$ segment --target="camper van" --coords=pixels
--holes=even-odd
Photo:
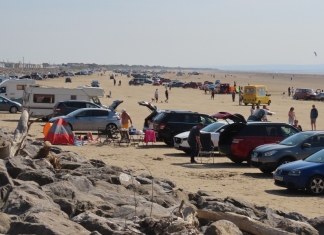
[[[22,104],[23,98],[24,90],[27,85],[31,85],[35,84],[35,80],[31,79],[7,79],[0,83],[0,95],[1,95],[11,100]]]
[[[271,95],[267,93],[267,87],[263,85],[247,85],[249,86],[244,86],[243,93],[243,103],[246,105],[250,103],[251,104],[258,104],[258,105],[262,104],[266,104],[270,105],[271,101]]]
[[[28,110],[32,117],[43,117],[45,116],[50,117],[53,112],[53,108],[56,103],[63,100],[83,100],[90,101],[101,106],[102,106],[99,97],[104,97],[104,92],[103,88],[93,87],[86,87],[82,86],[75,88],[53,87],[36,85],[26,86],[23,98],[23,108]]]

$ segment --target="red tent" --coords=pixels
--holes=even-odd
[[[70,127],[64,119],[60,118],[53,123],[53,124],[49,130],[45,138],[45,141],[49,141],[50,143],[54,145],[57,144],[69,144],[74,145],[73,133],[72,132]]]

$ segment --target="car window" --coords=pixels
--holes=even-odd
[[[93,116],[108,116],[109,112],[107,110],[103,110],[97,109],[99,110],[93,110],[92,113],[93,111]]]
[[[90,103],[86,103],[86,108],[98,108],[98,106],[94,104]]]
[[[1,87],[0,89],[0,93],[6,93],[6,87]]]
[[[288,126],[282,126],[280,127],[282,136],[285,137],[287,137],[295,134],[299,132],[294,128],[291,127],[287,125]]]
[[[324,147],[324,135],[319,135],[317,136],[312,136],[309,140],[305,141],[310,144],[311,144],[311,147]]]
[[[76,116],[83,117],[91,117],[92,115],[92,110],[86,110],[81,112]]]
[[[182,122],[182,118],[181,114],[173,113],[174,114],[170,114],[169,117],[169,122]]]
[[[197,124],[200,120],[198,115],[196,114],[185,114],[184,117],[184,122],[187,123],[193,123]]]
[[[206,126],[215,122],[213,119],[207,116],[200,116],[200,122],[201,122]]]
[[[239,133],[240,136],[255,136],[262,135],[262,131],[260,131],[263,127],[264,126],[254,125],[246,125]]]
[[[280,137],[282,136],[281,130],[280,132],[279,126],[273,125],[268,125],[270,126],[265,126],[265,136],[277,137],[281,136]]]

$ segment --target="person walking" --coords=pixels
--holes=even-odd
[[[295,115],[294,109],[295,108],[291,107],[289,112],[288,113],[288,124],[293,125],[294,125]]]
[[[158,100],[159,93],[157,88],[154,95],[156,102],[157,104]]]
[[[114,79],[113,81],[114,83],[114,87],[116,84],[116,79]]]
[[[201,122],[197,124],[199,125],[193,127],[190,131],[187,141],[190,147],[191,151],[191,163],[198,163],[195,161],[195,157],[197,152],[197,144],[199,149],[200,149],[202,145],[201,146],[200,137],[200,131],[203,127],[204,126],[202,122]]]
[[[232,101],[235,102],[235,98],[236,94],[235,88],[232,92]]]
[[[125,109],[122,109],[121,120],[122,124],[122,128],[128,129],[129,127],[129,121],[132,126],[132,121],[130,116],[126,111]]]
[[[213,88],[211,91],[211,99],[214,100],[214,96],[215,92]]]
[[[291,89],[292,88],[288,87],[288,94],[289,98],[291,94]]]
[[[165,102],[168,103],[169,93],[168,94],[168,90],[166,87],[165,94],[166,99]]]
[[[316,120],[318,116],[318,112],[316,108],[315,109],[315,105],[312,105],[312,108],[310,112],[311,126],[312,130],[316,130]]]
[[[242,91],[240,89],[239,96],[239,105],[242,105],[243,97]]]

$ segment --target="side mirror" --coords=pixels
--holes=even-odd
[[[302,148],[310,148],[311,146],[311,144],[309,143],[304,143],[302,146]]]

